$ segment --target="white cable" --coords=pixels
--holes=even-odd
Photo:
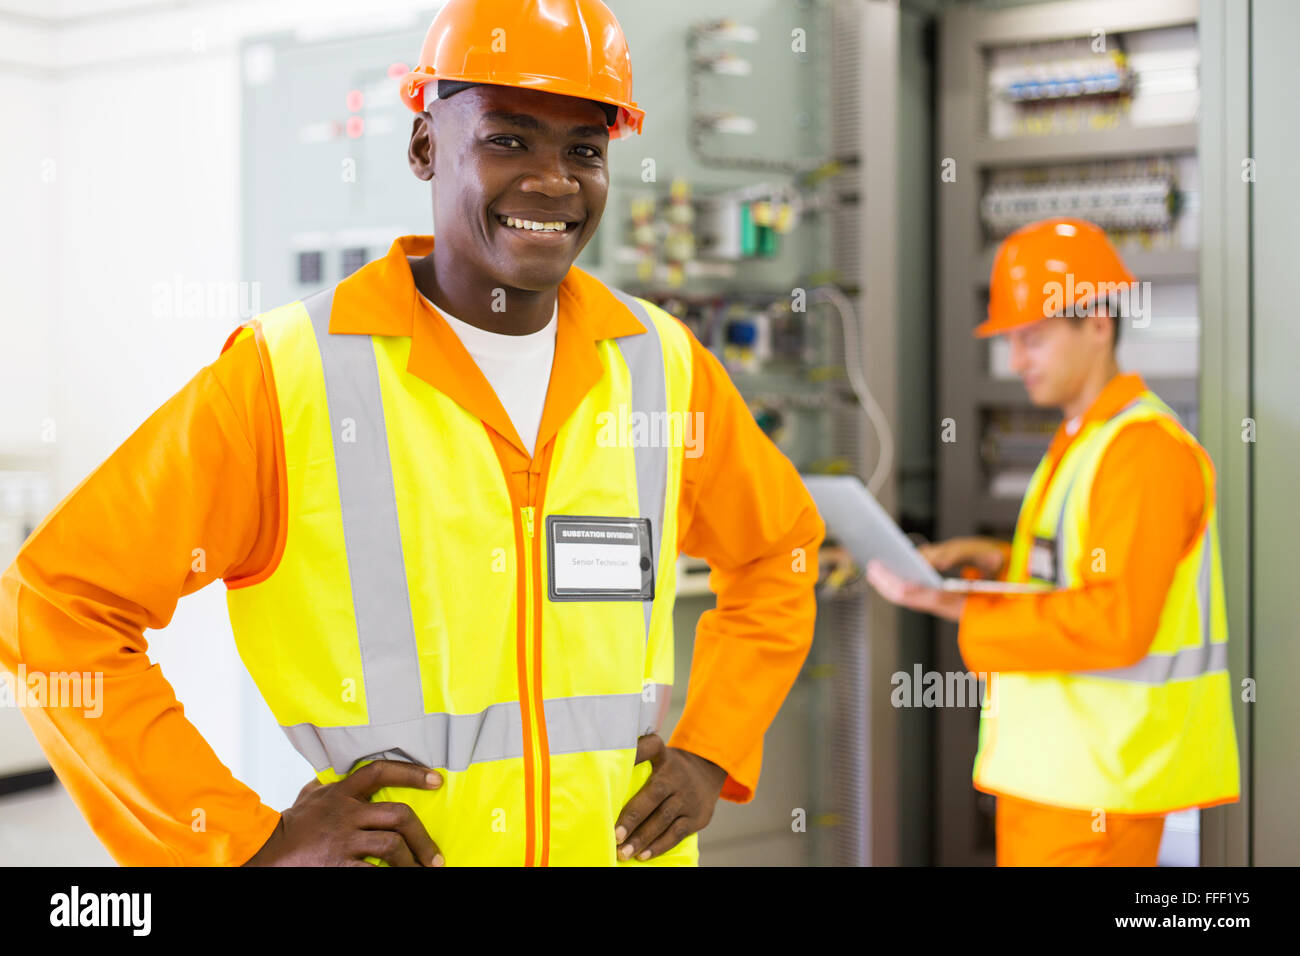
[[[868,490],[875,495],[888,476],[894,453],[894,442],[892,433],[883,412],[869,390],[862,366],[863,357],[858,345],[858,330],[852,304],[838,287],[831,285],[823,285],[813,289],[810,294],[810,301],[823,299],[831,304],[840,316],[846,352],[844,362],[851,388],[870,419],[878,437],[880,448],[877,463],[867,483]]]

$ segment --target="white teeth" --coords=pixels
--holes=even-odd
[[[508,226],[533,231],[567,231],[567,224],[562,221],[549,222],[545,223],[508,217],[502,217]]]

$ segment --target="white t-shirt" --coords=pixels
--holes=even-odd
[[[535,445],[552,369],[558,319],[558,300],[549,324],[537,332],[525,335],[511,335],[489,332],[462,321],[436,306],[421,293],[422,297],[445,318],[493,388],[530,455],[535,454]]]

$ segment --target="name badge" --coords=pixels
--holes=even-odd
[[[547,551],[549,575],[549,596],[551,601],[637,601],[652,600],[654,596],[651,523],[648,519],[550,515],[546,520]]]
[[[1058,584],[1060,583],[1057,577],[1056,544],[1054,540],[1035,536],[1029,555],[1029,577],[1049,581]]]

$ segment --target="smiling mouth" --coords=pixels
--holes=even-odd
[[[581,223],[558,220],[550,221],[537,221],[524,219],[496,214],[494,217],[498,224],[514,233],[518,233],[535,238],[553,238],[557,239],[576,232]]]

